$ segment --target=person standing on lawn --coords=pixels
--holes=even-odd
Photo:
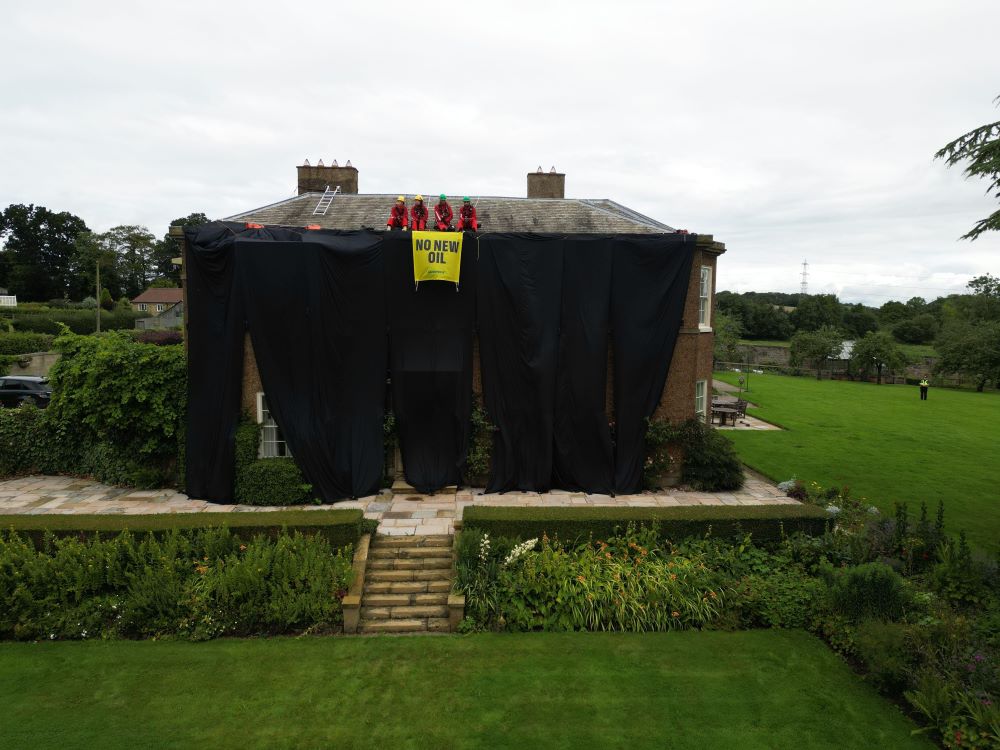
[[[927,400],[929,385],[927,378],[923,378],[919,384],[920,396],[920,400]]]

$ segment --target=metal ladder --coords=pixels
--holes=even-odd
[[[341,188],[339,185],[332,191],[329,186],[327,186],[323,195],[314,210],[312,215],[320,215],[325,216],[336,195],[340,193]]]

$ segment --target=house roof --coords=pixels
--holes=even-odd
[[[481,196],[471,196],[482,229],[489,232],[620,233],[673,233],[675,229],[608,199],[551,199]],[[279,202],[227,217],[226,221],[243,221],[268,225],[303,226],[314,224],[327,229],[355,230],[364,227],[383,229],[398,194],[337,194],[325,215],[313,213],[322,195],[318,192],[308,192]],[[423,193],[432,219],[436,193]],[[449,201],[457,219],[462,197],[451,197]],[[406,204],[412,206],[412,193]]]
[[[182,301],[183,297],[183,291],[179,288],[149,288],[136,297],[131,300],[132,303],[161,303],[174,304]]]

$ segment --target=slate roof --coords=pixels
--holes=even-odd
[[[673,233],[675,229],[608,199],[550,199],[480,196],[471,196],[482,231],[492,232],[581,233]],[[223,220],[297,227],[316,224],[323,228],[351,230],[366,227],[382,230],[398,194],[351,194],[337,195],[325,215],[312,215],[323,193],[310,191],[286,200],[227,217]],[[433,221],[433,207],[437,202],[436,193],[425,193],[430,217]],[[461,200],[459,196],[448,198],[457,222]],[[412,194],[407,196],[407,206],[412,206]]]
[[[183,290],[179,288],[149,288],[136,297],[131,300],[132,303],[160,303],[175,304],[182,301],[183,297]]]

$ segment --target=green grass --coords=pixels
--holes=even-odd
[[[738,343],[741,345],[763,346],[790,348],[790,340],[761,340],[739,339]]]
[[[929,741],[909,735],[914,725],[866,685],[818,640],[801,631],[755,631],[734,633],[477,635],[463,638],[440,637],[223,640],[205,643],[119,642],[0,644],[0,748],[214,748],[574,748],[797,748],[930,748]]]
[[[881,385],[844,381],[818,381],[813,378],[770,375],[751,375],[749,400],[759,407],[749,413],[784,427],[787,431],[728,431],[745,463],[778,482],[794,476],[826,486],[844,485],[890,514],[896,501],[909,502],[911,513],[917,513],[921,501],[926,501],[932,515],[939,500],[944,502],[947,527],[954,532],[965,528],[971,541],[981,548],[994,550],[1000,537],[1000,440],[1000,394],[931,388],[928,401],[920,401],[916,386]],[[722,373],[715,377],[736,384],[737,373]]]

